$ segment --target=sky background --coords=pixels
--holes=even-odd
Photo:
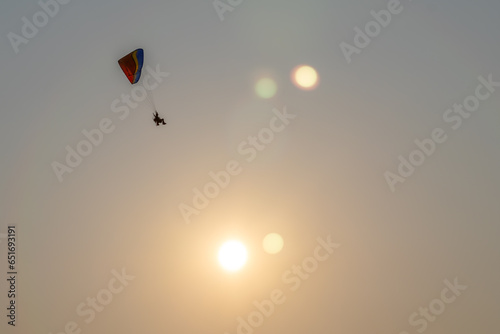
[[[500,291],[500,243],[500,87],[455,131],[442,118],[446,110],[475,92],[480,75],[500,82],[500,3],[496,0],[401,0],[403,10],[348,64],[339,45],[343,42],[353,44],[355,30],[373,19],[369,11],[387,9],[388,0],[244,1],[220,20],[211,1],[108,0],[70,1],[15,54],[7,35],[11,32],[21,35],[22,17],[32,18],[41,9],[36,1],[20,0],[0,3],[0,153],[0,233],[6,233],[8,224],[18,226],[18,302],[17,327],[7,326],[6,240],[0,239],[1,333],[59,334],[70,321],[77,323],[82,333],[237,333],[238,317],[246,318],[256,309],[252,302],[269,298],[272,290],[281,289],[287,300],[253,332],[261,334],[282,333],[420,333],[409,322],[410,315],[440,297],[447,278],[468,288],[425,328],[425,333],[494,333],[499,331]],[[111,102],[132,89],[116,60],[141,46],[145,51],[145,64],[171,73],[153,93],[159,113],[167,119],[168,126],[155,127],[146,100],[123,121],[111,109]],[[182,203],[192,205],[193,191],[210,181],[209,171],[222,171],[230,160],[239,161],[243,171],[187,225],[178,207]],[[399,154],[407,158],[416,147],[414,140],[428,138],[435,127],[443,129],[448,139],[392,192],[383,174],[387,171],[397,173]],[[51,166],[54,161],[65,163],[67,145],[74,148],[84,138],[81,131],[97,128],[101,119],[110,118],[115,129],[60,183]],[[297,117],[250,163],[238,151],[238,145],[267,126],[275,109],[285,109]],[[284,273],[313,254],[318,238],[329,237],[341,246],[294,291],[281,279]],[[88,325],[76,312],[77,305],[98,294],[122,268],[135,278]],[[218,247],[228,238],[239,238],[248,247],[249,261],[241,271],[232,274],[221,269],[216,258]],[[290,80],[290,71],[299,64],[314,66],[320,77],[319,87],[311,91],[299,90]],[[281,253],[269,256],[261,247],[262,238],[273,231],[282,235],[286,243]],[[259,78],[271,77],[279,87],[275,96],[265,100],[255,94],[254,86]]]

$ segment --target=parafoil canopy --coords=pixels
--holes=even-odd
[[[129,80],[132,85],[138,82],[140,78],[144,60],[144,50],[140,48],[132,52],[121,58],[118,62],[121,68]]]

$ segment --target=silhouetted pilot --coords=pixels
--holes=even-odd
[[[154,116],[154,118],[153,119],[156,124],[156,126],[159,126],[160,124],[165,125],[168,123],[165,123],[164,119],[159,117],[159,115],[157,111],[155,111]]]

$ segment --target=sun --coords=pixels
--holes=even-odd
[[[245,247],[241,242],[235,240],[231,240],[226,242],[220,247],[218,255],[218,259],[220,263],[223,268],[229,271],[236,271],[242,268],[246,262],[247,258],[247,251]]]
[[[292,78],[292,82],[299,88],[303,90],[311,90],[315,89],[318,85],[319,81],[319,77],[316,71],[313,67],[306,65],[300,65],[293,69],[291,74]]]

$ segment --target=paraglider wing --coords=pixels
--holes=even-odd
[[[144,53],[143,49],[137,49],[132,52],[121,58],[118,62],[121,68],[129,80],[132,85],[138,82],[140,78],[144,60]]]

